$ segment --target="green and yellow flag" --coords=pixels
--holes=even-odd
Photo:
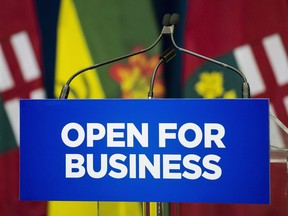
[[[133,0],[123,1],[88,1],[84,2],[79,0],[64,0],[61,2],[57,34],[56,72],[55,79],[55,95],[58,96],[62,87],[70,76],[75,72],[85,67],[127,54],[151,45],[155,41],[159,34],[154,17],[150,1],[137,1]],[[99,68],[94,71],[89,71],[73,80],[71,87],[71,93],[70,98],[115,98],[119,97],[134,98],[146,98],[151,74],[158,60],[159,47],[145,54],[140,55],[124,60],[120,62]],[[164,90],[161,80],[157,79],[155,85],[155,93],[159,96],[163,96]]]
[[[132,0],[121,1],[117,0],[107,1],[102,1],[98,0],[92,1],[68,0],[62,0],[60,5],[57,32],[56,65],[55,68],[55,97],[59,96],[61,89],[71,75],[75,72],[85,67],[133,52],[150,46],[156,39],[160,32],[156,24],[152,6],[150,1]],[[71,88],[69,98],[147,98],[151,75],[158,60],[159,45],[152,50],[146,53],[129,58],[85,73],[74,79],[70,86]],[[48,209],[49,216],[58,216],[73,215],[90,216],[99,214],[102,216],[124,216],[128,215],[135,216],[141,216],[143,209],[142,203],[128,202],[114,202],[49,202]],[[162,97],[164,94],[164,87],[159,72],[154,89],[155,97]],[[156,215],[155,204],[151,204],[151,215]]]

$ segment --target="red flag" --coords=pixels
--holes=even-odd
[[[250,0],[218,1],[206,1],[197,0],[188,2],[185,30],[184,47],[189,50],[214,58],[225,58],[232,53],[236,66],[246,75],[251,87],[251,93],[253,97],[269,98],[274,109],[281,121],[288,125],[288,104],[287,100],[288,92],[288,9],[288,2],[285,0],[248,1]],[[189,81],[197,69],[205,63],[203,61],[184,54],[183,67],[183,82],[186,92],[193,91],[194,86],[189,85]]]
[[[27,216],[46,215],[46,202],[29,202],[19,201],[19,131],[19,99],[26,98],[42,98],[45,94],[42,84],[42,76],[40,62],[40,39],[38,31],[36,16],[34,8],[34,1],[24,0],[5,0],[1,2],[0,13],[0,92],[1,99],[0,104],[1,126],[0,141],[0,215],[14,216]]]
[[[262,1],[236,0],[232,1],[194,0],[187,3],[183,43],[184,48],[209,57],[218,59],[239,68],[246,76],[250,84],[252,97],[257,98],[270,98],[271,108],[284,123],[288,126],[288,27],[288,0],[268,0]],[[171,205],[171,214],[177,216],[177,207],[180,216],[213,216],[219,215],[230,216],[251,215],[256,216],[272,215],[283,216],[288,214],[287,183],[287,170],[286,163],[271,163],[271,205],[244,205],[237,204],[233,205],[221,204],[189,204]],[[183,75],[184,97],[223,97],[227,95],[241,96],[237,93],[239,81],[233,83],[233,79],[227,78],[232,72],[222,70],[224,69],[188,55],[183,55]],[[208,86],[206,90],[203,79],[202,73],[213,79],[223,86]],[[281,148],[286,145],[283,138]],[[210,89],[214,94],[209,94]],[[215,93],[215,87],[219,92]],[[235,94],[230,93],[235,90]],[[208,82],[211,85],[215,83]],[[229,184],[226,189],[229,190]]]
[[[247,1],[217,2],[197,1],[189,2],[186,25],[184,43],[185,48],[213,58],[217,58],[240,69],[246,76],[251,87],[251,96],[255,98],[269,98],[272,112],[286,125],[288,125],[288,3],[284,0],[280,0],[276,2],[272,0],[268,0],[264,2],[260,1]],[[225,70],[222,68],[195,58],[191,61],[191,56],[184,55],[183,66],[184,97],[241,97],[241,83],[240,79],[236,80],[234,72]],[[277,134],[277,142],[270,143],[279,147],[287,147],[288,145],[281,136],[281,130],[279,132],[272,121],[271,128]]]

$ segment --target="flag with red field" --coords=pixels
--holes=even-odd
[[[271,109],[284,124],[288,126],[288,2],[284,0],[248,1],[205,1],[196,0],[188,3],[185,28],[184,47],[189,50],[214,58],[229,64],[241,70],[246,76],[251,88],[251,97],[256,98],[270,98]],[[183,91],[184,97],[223,98],[232,98],[241,97],[242,78],[234,72],[193,57],[185,55],[183,62]],[[274,144],[280,147],[287,146],[281,138]]]
[[[288,0],[270,0],[262,1],[236,0],[232,1],[194,0],[187,2],[186,13],[183,35],[183,47],[194,52],[222,61],[235,67],[242,71],[246,76],[251,88],[251,98],[270,98],[270,110],[275,113],[284,124],[288,125],[288,27]],[[183,68],[182,75],[183,97],[216,98],[241,98],[242,79],[237,73],[188,55],[184,55],[182,63]],[[287,215],[288,209],[286,192],[282,189],[287,186],[286,171],[286,163],[271,163],[271,197],[272,203],[268,205],[246,205],[208,204],[181,204],[177,208],[177,204],[171,204],[171,214],[176,215],[177,210],[182,216],[195,215],[199,216],[234,215],[255,215],[259,216],[270,215]],[[279,148],[284,148],[288,146],[283,137],[281,129],[271,120],[270,132],[274,137],[270,144]]]
[[[41,98],[45,97],[45,93],[42,82],[42,75],[40,61],[40,43],[33,1],[28,1],[6,0],[1,2],[0,13],[0,106],[0,174],[0,215],[6,216],[37,215],[45,215],[46,211],[46,202],[19,202],[19,139],[20,135],[19,126],[19,99],[34,98]]]

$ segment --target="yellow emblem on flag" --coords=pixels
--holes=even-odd
[[[221,97],[226,98],[236,98],[237,96],[236,91],[234,90],[225,91],[224,86],[224,80],[223,75],[222,73],[218,71],[214,71],[210,72],[204,71],[206,72],[202,72],[199,76],[199,81],[196,83],[195,88],[196,92],[204,98],[217,98]]]
[[[154,70],[155,66],[159,60],[159,56],[155,55],[149,58],[146,54],[140,54],[129,58],[125,64],[119,63],[114,65],[110,68],[109,72],[112,78],[119,84],[121,91],[121,98],[147,98],[150,82],[151,77]],[[165,88],[163,82],[161,78],[162,68],[160,67],[157,75],[155,79],[154,89],[154,93],[155,97],[163,97],[165,92]],[[133,52],[140,50],[140,48],[134,48]]]

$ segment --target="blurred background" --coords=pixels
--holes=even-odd
[[[251,98],[269,98],[271,111],[286,125],[288,125],[288,0],[204,0],[183,0],[179,1],[167,0],[53,0],[0,0],[0,15],[0,216],[28,216],[45,215],[52,216],[79,215],[83,216],[98,215],[97,202],[53,202],[19,201],[19,99],[34,98],[58,98],[62,87],[71,75],[82,68],[148,47],[155,41],[161,32],[163,15],[167,13],[178,13],[181,17],[175,26],[174,37],[179,47],[222,61],[240,69],[247,77],[251,87]],[[177,51],[177,56],[159,69],[155,83],[154,98],[240,98],[242,80],[237,74],[202,60]],[[69,98],[147,98],[151,75],[163,51],[172,46],[170,37],[164,37],[157,46],[148,52],[84,73],[72,82]],[[286,164],[278,164],[271,169],[271,191],[272,205],[245,205],[165,203],[165,215],[197,216],[224,215],[288,215],[288,193]],[[100,203],[101,216],[123,215],[142,216],[142,203]],[[287,141],[278,127],[271,122],[271,127],[275,135],[271,144],[276,148],[287,148]]]

